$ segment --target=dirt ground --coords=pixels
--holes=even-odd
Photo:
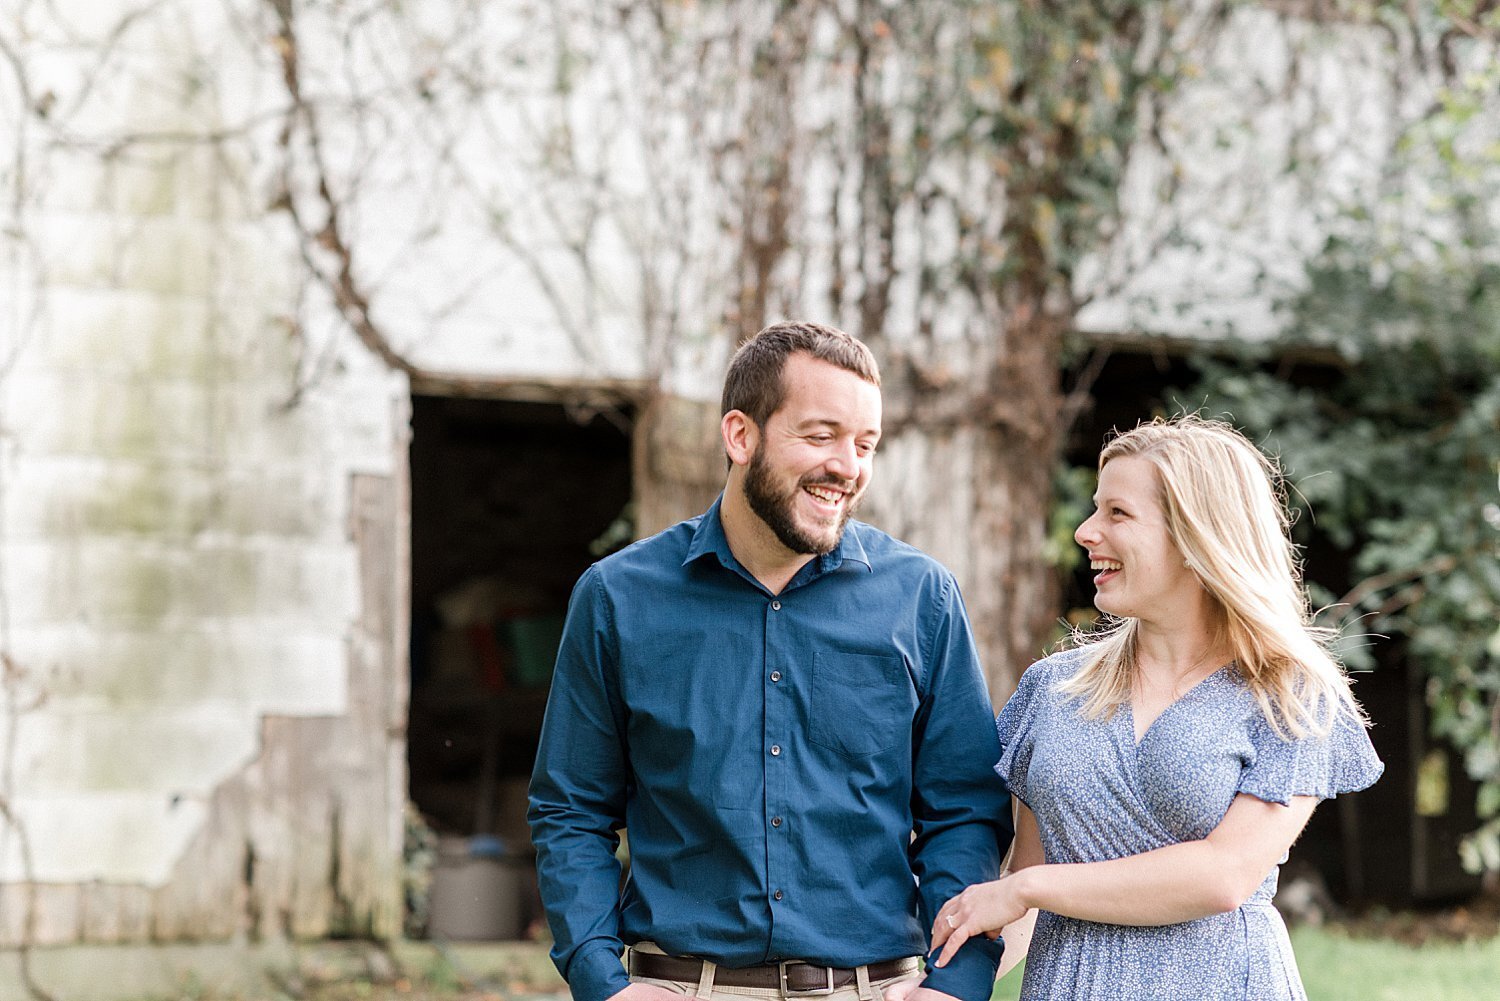
[[[263,988],[249,991],[221,991],[185,983],[176,991],[139,1001],[291,1001],[569,1001],[569,994],[547,958],[545,945],[538,943],[450,945],[428,942],[403,942],[387,948],[368,944],[341,951],[325,949],[300,963],[296,973],[271,975]],[[1423,911],[1389,911],[1377,908],[1345,913],[1327,924],[1355,938],[1397,941],[1413,945],[1441,942],[1487,941],[1500,938],[1500,893],[1489,893],[1459,906]]]
[[[571,996],[547,957],[545,945],[529,943],[493,948],[480,945],[456,946],[411,943],[386,953],[366,954],[363,968],[305,966],[293,982],[278,983],[278,1001],[442,1001],[565,1001]]]
[[[367,981],[344,982],[315,985],[298,994],[283,994],[276,1001],[289,997],[302,1001],[566,1001],[570,996],[566,990],[538,994],[529,985],[513,982],[450,985],[399,978],[393,981],[382,983]]]
[[[1377,939],[1389,939],[1412,945],[1420,945],[1436,941],[1456,942],[1489,940],[1500,936],[1500,889],[1481,895],[1461,905],[1438,909],[1393,911],[1376,907],[1344,915],[1337,923],[1353,937]]]

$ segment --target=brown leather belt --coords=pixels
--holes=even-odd
[[[825,967],[794,961],[744,968],[715,967],[714,983],[721,986],[778,990],[785,995],[806,995],[831,994],[834,990],[856,983],[856,970]],[[630,974],[648,978],[695,984],[700,980],[703,964],[700,960],[638,951],[630,950]],[[897,959],[868,965],[868,976],[871,981],[885,980],[917,969],[910,960]]]

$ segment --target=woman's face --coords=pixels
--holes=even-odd
[[[1185,606],[1203,598],[1204,591],[1195,574],[1185,566],[1184,557],[1170,539],[1160,500],[1158,475],[1153,464],[1134,456],[1111,459],[1100,472],[1094,512],[1075,532],[1075,540],[1088,551],[1096,588],[1095,605],[1100,611],[1116,616],[1166,623],[1187,610]]]

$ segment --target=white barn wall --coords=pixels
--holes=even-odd
[[[0,275],[6,298],[0,378],[0,591],[8,681],[3,690],[5,795],[16,821],[0,830],[0,882],[6,883],[0,941],[15,942],[26,934],[23,883],[40,886],[32,937],[39,942],[261,932],[220,894],[222,872],[179,870],[207,830],[226,827],[225,784],[264,757],[268,719],[346,719],[354,712],[350,658],[361,610],[360,562],[350,526],[352,479],[373,476],[393,485],[403,467],[405,382],[356,352],[346,352],[298,406],[288,405],[304,369],[286,324],[299,294],[292,245],[248,180],[254,167],[228,149],[162,141],[102,161],[86,136],[207,131],[223,124],[212,88],[190,95],[181,85],[232,28],[198,5],[165,5],[132,33],[67,126],[77,146],[44,145],[32,128],[20,241],[9,242]],[[61,107],[76,97],[97,53],[58,26],[35,49],[33,85],[55,88]],[[386,818],[375,824],[394,898],[402,782],[385,758],[368,756],[353,767],[370,770]],[[253,819],[228,848],[224,870],[243,868],[246,853],[289,833]],[[203,882],[203,906],[225,910],[228,919],[201,924],[173,883]],[[74,33],[112,22],[94,5],[73,5]],[[277,814],[294,804],[265,803],[239,812]],[[341,777],[333,767],[313,785]]]
[[[1191,339],[1235,336],[1256,340],[1274,336],[1283,326],[1274,306],[1303,289],[1305,265],[1354,208],[1389,212],[1378,200],[1396,184],[1411,185],[1419,179],[1391,174],[1390,156],[1399,138],[1398,122],[1415,120],[1435,97],[1434,84],[1411,65],[1393,66],[1387,32],[1349,23],[1289,24],[1267,9],[1241,9],[1213,51],[1205,54],[1196,80],[1182,89],[1161,125],[1171,156],[1143,144],[1122,189],[1124,223],[1117,237],[1080,271],[1080,290],[1095,297],[1078,318],[1081,329],[1103,335],[1131,333]],[[1178,188],[1170,210],[1163,210],[1159,192],[1175,171]]]
[[[14,666],[0,696],[0,783],[19,823],[0,830],[0,942],[327,934],[345,920],[389,934],[400,925],[397,885],[403,800],[406,381],[359,347],[322,287],[306,279],[285,214],[276,210],[279,113],[286,105],[263,2],[153,5],[102,65],[82,34],[115,23],[78,0],[27,49],[34,92],[56,93],[60,133],[14,121],[28,159],[0,268],[0,645]],[[588,2],[511,2],[475,5],[472,24],[426,26],[383,15],[350,47],[315,7],[301,20],[306,98],[320,108],[331,177],[349,196],[343,222],[380,326],[415,367],[474,379],[627,380],[697,402],[717,399],[736,249],[708,149],[736,138],[751,110],[730,99],[715,110],[669,90],[695,66],[687,51],[655,78]],[[1334,151],[1339,181],[1311,194],[1270,170],[1292,134],[1268,104],[1257,139],[1213,149],[1204,125],[1238,88],[1189,92],[1173,124],[1199,165],[1181,205],[1204,251],[1152,254],[1151,160],[1132,181],[1131,227],[1098,266],[1104,284],[1129,260],[1132,277],[1083,317],[1088,328],[1204,334],[1268,329],[1261,263],[1290,278],[1340,197],[1365,190],[1382,150],[1380,75],[1359,59],[1318,65],[1339,116],[1326,125],[1364,140]],[[963,581],[973,559],[962,526],[984,472],[955,464],[970,452],[935,436],[896,438],[884,451],[869,510],[888,527],[947,558]],[[771,309],[851,323],[828,312],[831,263],[854,255],[822,212],[850,196],[829,164],[813,158],[799,177],[809,208],[793,224],[798,243]],[[443,132],[436,111],[384,86],[459,53],[427,43],[524,54],[498,82],[486,127]],[[953,243],[956,220],[935,218],[897,243],[896,326],[933,322],[943,344],[986,335],[989,308],[957,294],[933,314],[914,292],[918,269]],[[560,30],[594,56],[559,96],[541,40]],[[729,85],[746,68],[727,4],[714,45]],[[951,511],[922,510],[915,487],[937,468],[954,481]],[[810,132],[839,121],[834,98],[799,109]],[[705,425],[692,408],[671,411],[684,440],[701,440]],[[720,465],[713,456],[663,478],[697,483]],[[572,147],[547,146],[555,113],[568,116]],[[25,883],[40,885],[34,930],[25,931]],[[128,135],[150,136],[105,159],[99,148]],[[360,122],[334,113],[357,98],[372,113]],[[326,884],[333,857],[348,860],[342,886]],[[1274,50],[1246,72],[1274,77]],[[410,18],[432,17],[436,5],[410,4]],[[207,146],[181,136],[233,133]]]

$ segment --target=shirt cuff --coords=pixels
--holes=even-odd
[[[993,940],[980,936],[966,942],[943,968],[935,967],[936,951],[927,956],[926,976],[921,986],[947,994],[964,1001],[987,1001],[993,993],[996,974],[1004,948],[1002,939]]]
[[[630,982],[624,968],[621,956],[615,952],[610,941],[597,941],[577,951],[568,966],[567,980],[574,1001],[604,1001],[628,986]]]

